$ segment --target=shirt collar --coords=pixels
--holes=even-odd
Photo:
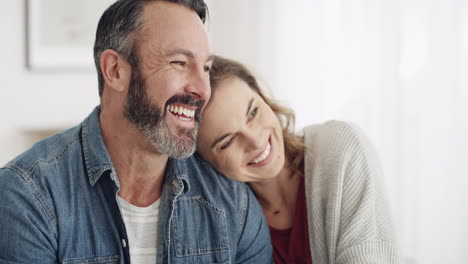
[[[98,105],[93,111],[82,123],[82,135],[84,156],[86,167],[88,173],[90,184],[93,185],[97,182],[103,173],[110,170],[113,170],[113,166],[109,155],[104,143],[100,126],[99,117],[100,108]]]
[[[107,150],[104,143],[100,126],[99,117],[100,108],[98,105],[93,111],[82,123],[82,132],[83,146],[86,168],[88,173],[90,184],[94,185],[105,172],[110,170],[115,174],[115,170]],[[188,173],[188,167],[187,165],[188,159],[177,159],[169,158],[166,169],[165,177],[165,181],[178,186],[183,187],[183,191],[187,192],[190,188]]]
[[[177,159],[169,158],[168,161],[165,174],[165,181],[173,185],[176,189],[180,187],[184,188],[180,191],[187,192],[190,190],[190,186],[188,174],[187,164],[187,159]]]

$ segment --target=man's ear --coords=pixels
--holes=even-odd
[[[108,88],[118,92],[125,92],[128,88],[130,80],[131,74],[131,68],[129,64],[120,54],[113,50],[107,49],[101,54],[100,59],[100,66],[104,81]]]

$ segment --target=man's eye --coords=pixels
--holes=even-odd
[[[210,66],[204,66],[204,71],[206,72],[210,72],[211,68]]]
[[[223,145],[222,145],[220,149],[223,150],[224,150],[230,146],[233,141],[234,138],[232,137],[230,140]]]
[[[186,62],[184,61],[171,61],[171,64],[177,64],[175,65],[185,66],[186,64]]]

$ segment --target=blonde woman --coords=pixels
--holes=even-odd
[[[335,263],[397,263],[397,254],[387,204],[380,187],[381,173],[374,151],[364,135],[353,125],[338,120],[305,127],[303,137],[293,133],[294,112],[276,103],[265,96],[253,75],[240,63],[220,57],[215,57],[211,73],[212,98],[204,112],[198,138],[198,153],[225,176],[249,184],[262,208],[269,225],[276,263],[312,263],[316,264]]]

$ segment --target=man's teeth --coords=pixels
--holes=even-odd
[[[255,164],[259,163],[263,161],[269,156],[271,148],[270,142],[269,141],[263,153],[257,158],[251,162],[251,164]]]
[[[168,108],[169,111],[175,114],[179,115],[183,115],[184,116],[179,116],[180,119],[185,120],[189,120],[194,117],[195,113],[195,110],[191,110],[183,107],[181,106],[174,105],[170,105]]]

